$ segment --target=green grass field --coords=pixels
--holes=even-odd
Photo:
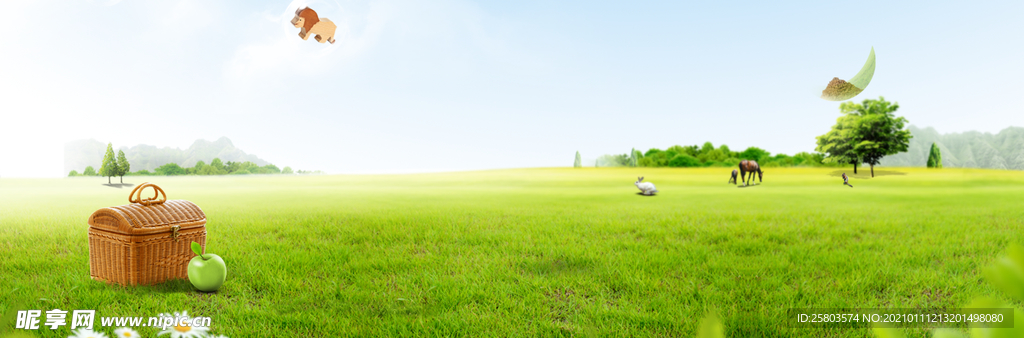
[[[558,168],[405,175],[124,177],[126,183],[154,182],[165,189],[170,199],[190,199],[207,213],[208,252],[219,254],[228,264],[228,278],[220,292],[209,294],[194,291],[187,280],[137,288],[114,286],[90,280],[86,218],[98,208],[126,204],[130,188],[105,187],[106,178],[0,179],[0,310],[5,314],[2,331],[13,327],[13,311],[21,309],[95,309],[98,316],[149,316],[186,310],[191,315],[212,317],[212,331],[229,337],[444,336],[693,336],[700,319],[713,307],[721,313],[729,337],[868,337],[870,331],[853,329],[826,331],[787,328],[779,319],[788,308],[819,307],[904,308],[965,305],[977,296],[1000,295],[981,275],[981,269],[1013,243],[1024,243],[1024,171],[886,168],[865,179],[866,167],[845,187],[833,168],[766,168],[763,185],[741,189],[726,183],[731,168],[695,169],[643,168]],[[662,192],[655,196],[639,196],[632,182],[642,174]],[[44,336],[67,337],[66,328],[39,331]],[[156,329],[137,328],[146,337],[156,336]],[[925,336],[924,331],[910,331],[909,336]],[[114,328],[98,328],[110,335]]]

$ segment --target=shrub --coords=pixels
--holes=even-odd
[[[766,162],[766,159],[770,157],[770,153],[760,148],[754,147],[750,147],[740,153],[740,159],[754,160],[760,163],[762,162]]]
[[[262,169],[266,170],[266,173],[275,174],[281,173],[281,170],[273,164],[269,164],[264,166],[263,165]]]
[[[164,175],[168,176],[179,175],[185,175],[187,171],[176,163],[167,163],[155,169],[155,173],[158,175]]]
[[[687,154],[679,154],[670,159],[668,165],[671,167],[698,167],[702,165],[700,161],[697,158]]]

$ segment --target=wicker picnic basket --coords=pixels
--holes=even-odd
[[[129,197],[131,204],[99,209],[90,216],[88,222],[90,226],[88,231],[90,264],[90,274],[93,279],[124,285],[147,285],[160,283],[167,280],[187,278],[187,264],[194,255],[189,247],[193,240],[205,248],[206,230],[206,217],[202,210],[191,202],[183,200],[168,200],[163,190],[156,185],[146,182],[134,188]],[[142,198],[142,191],[149,187],[154,188],[153,198]]]

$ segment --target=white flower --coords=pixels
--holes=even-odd
[[[115,330],[114,331],[115,338],[141,338],[141,335],[136,331],[130,328],[126,327],[122,327]]]
[[[181,311],[180,313],[175,311],[173,315],[165,313],[161,313],[157,316],[164,317],[171,317],[175,318],[184,317],[189,317],[187,313],[187,311]]]
[[[187,322],[192,318],[188,316],[186,311],[179,312],[181,313],[175,312],[173,316],[162,312],[159,316],[164,317],[172,317],[175,321],[173,326],[159,332],[158,335],[170,334],[170,338],[205,338],[210,328],[202,327],[178,326],[180,324],[180,320],[184,317]]]
[[[72,336],[67,337],[69,338],[108,338],[105,334],[93,331],[86,328],[82,328],[77,330],[77,332]]]

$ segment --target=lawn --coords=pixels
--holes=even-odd
[[[905,308],[967,305],[974,297],[1000,294],[979,272],[1011,244],[1024,242],[1024,171],[876,168],[876,178],[866,178],[867,167],[851,179],[854,188],[843,186],[836,168],[766,168],[763,185],[741,188],[726,183],[731,168],[681,169],[659,168],[550,168],[406,175],[124,177],[126,183],[149,181],[162,186],[170,199],[189,199],[207,214],[207,251],[225,258],[229,277],[220,292],[197,293],[187,281],[136,287],[113,286],[90,280],[86,218],[98,208],[126,204],[130,188],[105,187],[106,178],[0,179],[0,312],[5,314],[0,331],[13,329],[14,310],[95,309],[98,316],[150,316],[181,311],[212,318],[211,331],[231,337],[442,336],[692,336],[703,315],[712,307],[720,312],[730,337],[869,337],[863,328],[826,331],[788,328],[781,318],[788,308]],[[661,191],[655,196],[640,196],[633,183],[641,174]],[[45,328],[34,333],[49,337],[68,337],[67,326],[54,331]],[[143,337],[156,337],[157,329],[140,327]],[[924,336],[924,331],[910,330],[908,336]],[[114,327],[98,329],[110,336]]]

